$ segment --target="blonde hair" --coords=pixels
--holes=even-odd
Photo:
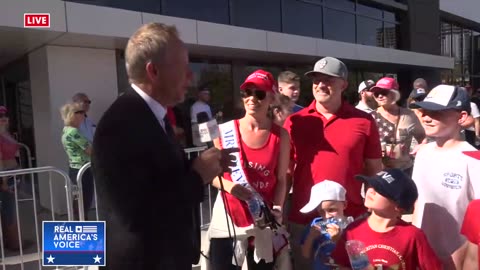
[[[158,63],[164,60],[168,46],[173,41],[180,40],[175,26],[170,26],[160,23],[150,23],[142,26],[130,37],[125,50],[125,61],[127,74],[131,82],[142,82],[146,79],[145,67],[148,62],[153,62]]]
[[[65,127],[66,126],[70,126],[73,124],[73,120],[75,116],[76,112],[84,110],[83,109],[83,107],[81,103],[68,103],[64,105],[63,105],[60,110],[61,116],[64,122]]]

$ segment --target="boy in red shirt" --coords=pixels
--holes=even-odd
[[[463,266],[464,270],[480,270],[480,251],[479,247],[480,243],[480,199],[478,199],[470,202],[466,212],[461,230],[461,234],[465,236],[468,240],[467,249]],[[463,153],[473,158],[480,160],[480,151],[471,151]]]
[[[370,210],[370,215],[366,218],[357,220],[348,227],[337,244],[337,247],[332,255],[336,263],[341,267],[350,267],[349,257],[345,249],[346,240],[357,240],[365,243],[365,250],[370,262],[368,269],[412,269],[431,270],[442,269],[441,263],[429,244],[424,233],[414,226],[401,220],[401,215],[412,208],[418,196],[418,192],[415,183],[404,173],[398,169],[387,169],[370,178],[362,175],[356,177],[365,183],[366,192],[364,205]]]

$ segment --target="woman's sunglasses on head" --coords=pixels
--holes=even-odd
[[[261,90],[255,90],[247,89],[245,90],[240,92],[240,94],[242,98],[246,98],[251,96],[255,96],[258,100],[264,100],[266,96],[266,92]]]

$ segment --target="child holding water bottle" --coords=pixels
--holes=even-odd
[[[336,182],[328,180],[325,180],[314,185],[311,190],[310,201],[299,211],[303,213],[308,213],[316,210],[320,217],[314,219],[310,227],[305,232],[301,241],[302,251],[302,255],[307,258],[313,258],[313,270],[331,269],[328,265],[331,253],[335,248],[335,242],[339,239],[342,229],[344,229],[347,223],[347,218],[344,217],[344,210],[346,207],[346,191],[344,187]],[[350,217],[349,221],[354,219]]]
[[[337,243],[337,247],[332,255],[336,264],[342,267],[352,267],[347,269],[400,269],[441,270],[442,264],[429,244],[425,235],[422,230],[402,220],[401,217],[404,212],[411,210],[418,196],[418,192],[415,183],[404,173],[398,169],[387,169],[370,178],[362,175],[356,177],[365,183],[366,192],[364,205],[370,210],[370,216],[358,220],[349,225]],[[364,246],[363,254],[356,254],[350,258],[345,247],[353,242],[362,242]],[[356,260],[368,259],[369,263],[365,264]]]

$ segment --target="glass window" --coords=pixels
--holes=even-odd
[[[230,24],[229,15],[228,0],[204,0],[200,1],[196,0],[163,0],[162,3],[163,14],[171,16],[181,17],[224,24]]]
[[[384,22],[384,36],[383,40],[385,49],[386,48],[390,48],[395,49],[397,48],[397,28],[398,26],[396,24]]]
[[[232,102],[232,78],[231,65],[227,63],[214,63],[201,59],[191,60],[189,65],[192,71],[192,81],[185,98],[184,102],[175,106],[173,110],[175,113],[177,125],[183,129],[185,133],[182,143],[188,147],[193,146],[192,135],[192,130],[190,110],[192,105],[196,102],[197,98],[198,90],[205,87],[210,90],[210,99],[209,103],[212,113],[215,116],[220,110],[223,114],[223,117],[216,119],[220,122],[231,119],[233,109]]]
[[[298,35],[308,36],[312,37],[321,38],[323,37],[322,32],[322,8],[320,5],[314,4],[307,2],[295,0],[282,0],[282,26],[283,32]]]
[[[480,33],[476,32],[473,32],[472,35],[472,73],[476,76],[478,76],[478,83],[476,87],[480,88]]]
[[[454,83],[458,85],[462,85],[463,83],[463,68],[462,64],[463,56],[463,45],[462,32],[462,28],[461,28],[457,26],[453,26],[452,29],[452,56],[454,59],[454,64],[453,77]]]
[[[324,5],[330,7],[346,11],[352,11],[352,13],[355,9],[355,2],[350,0],[324,0]]]
[[[452,54],[452,28],[451,24],[445,23],[441,23],[441,55],[450,57]]]
[[[452,70],[442,70],[440,73],[441,80],[442,84],[452,84],[453,82],[453,74]]]
[[[324,38],[334,40],[346,42],[355,43],[355,15],[347,13],[326,8],[324,8]]]
[[[348,86],[346,90],[345,90],[343,94],[346,101],[352,105],[353,105],[357,104],[359,99],[358,90],[358,86],[361,81],[359,81],[360,75],[358,71],[359,70],[349,70],[348,82]]]
[[[472,87],[478,91],[479,88],[480,90],[480,33],[474,31],[473,33],[472,31],[472,53],[471,64],[472,68],[470,76],[470,79]]]
[[[310,104],[314,98],[313,96],[312,89],[312,80],[309,78],[303,75],[304,74],[309,71],[312,70],[314,64],[313,61],[311,65],[306,65],[287,67],[289,68],[285,69],[293,72],[300,76],[300,96],[297,102],[297,104],[298,104],[305,107],[310,105]]]
[[[385,21],[393,22],[397,22],[396,21],[395,13],[386,11],[383,11],[383,17]]]
[[[357,4],[356,10],[357,12],[357,14],[366,15],[366,16],[375,18],[382,19],[383,13],[381,9],[379,9],[375,8],[360,4]]]
[[[470,84],[470,75],[472,70],[471,67],[472,47],[472,31],[467,29],[463,29],[463,48],[462,50],[463,54],[462,58],[463,66],[463,72],[465,83],[466,84]]]
[[[281,32],[281,23],[280,0],[264,0],[260,1],[252,0],[243,0],[239,1],[231,1],[231,22],[233,25],[246,27]]]
[[[210,104],[213,114],[224,109],[224,104],[232,95],[232,85],[231,64],[218,64],[214,63],[191,61],[190,66],[193,74],[191,86],[190,86],[187,94],[187,98],[194,99],[196,98],[196,94],[199,88],[206,87],[210,89],[211,97]]]
[[[357,16],[357,44],[376,46],[381,47],[383,46],[383,29],[382,25],[383,25],[382,21],[372,19],[360,16]]]
[[[140,1],[122,0],[66,0],[69,2],[74,2],[78,3],[94,5],[110,7],[122,9],[159,14],[161,11],[161,0],[144,0]]]

